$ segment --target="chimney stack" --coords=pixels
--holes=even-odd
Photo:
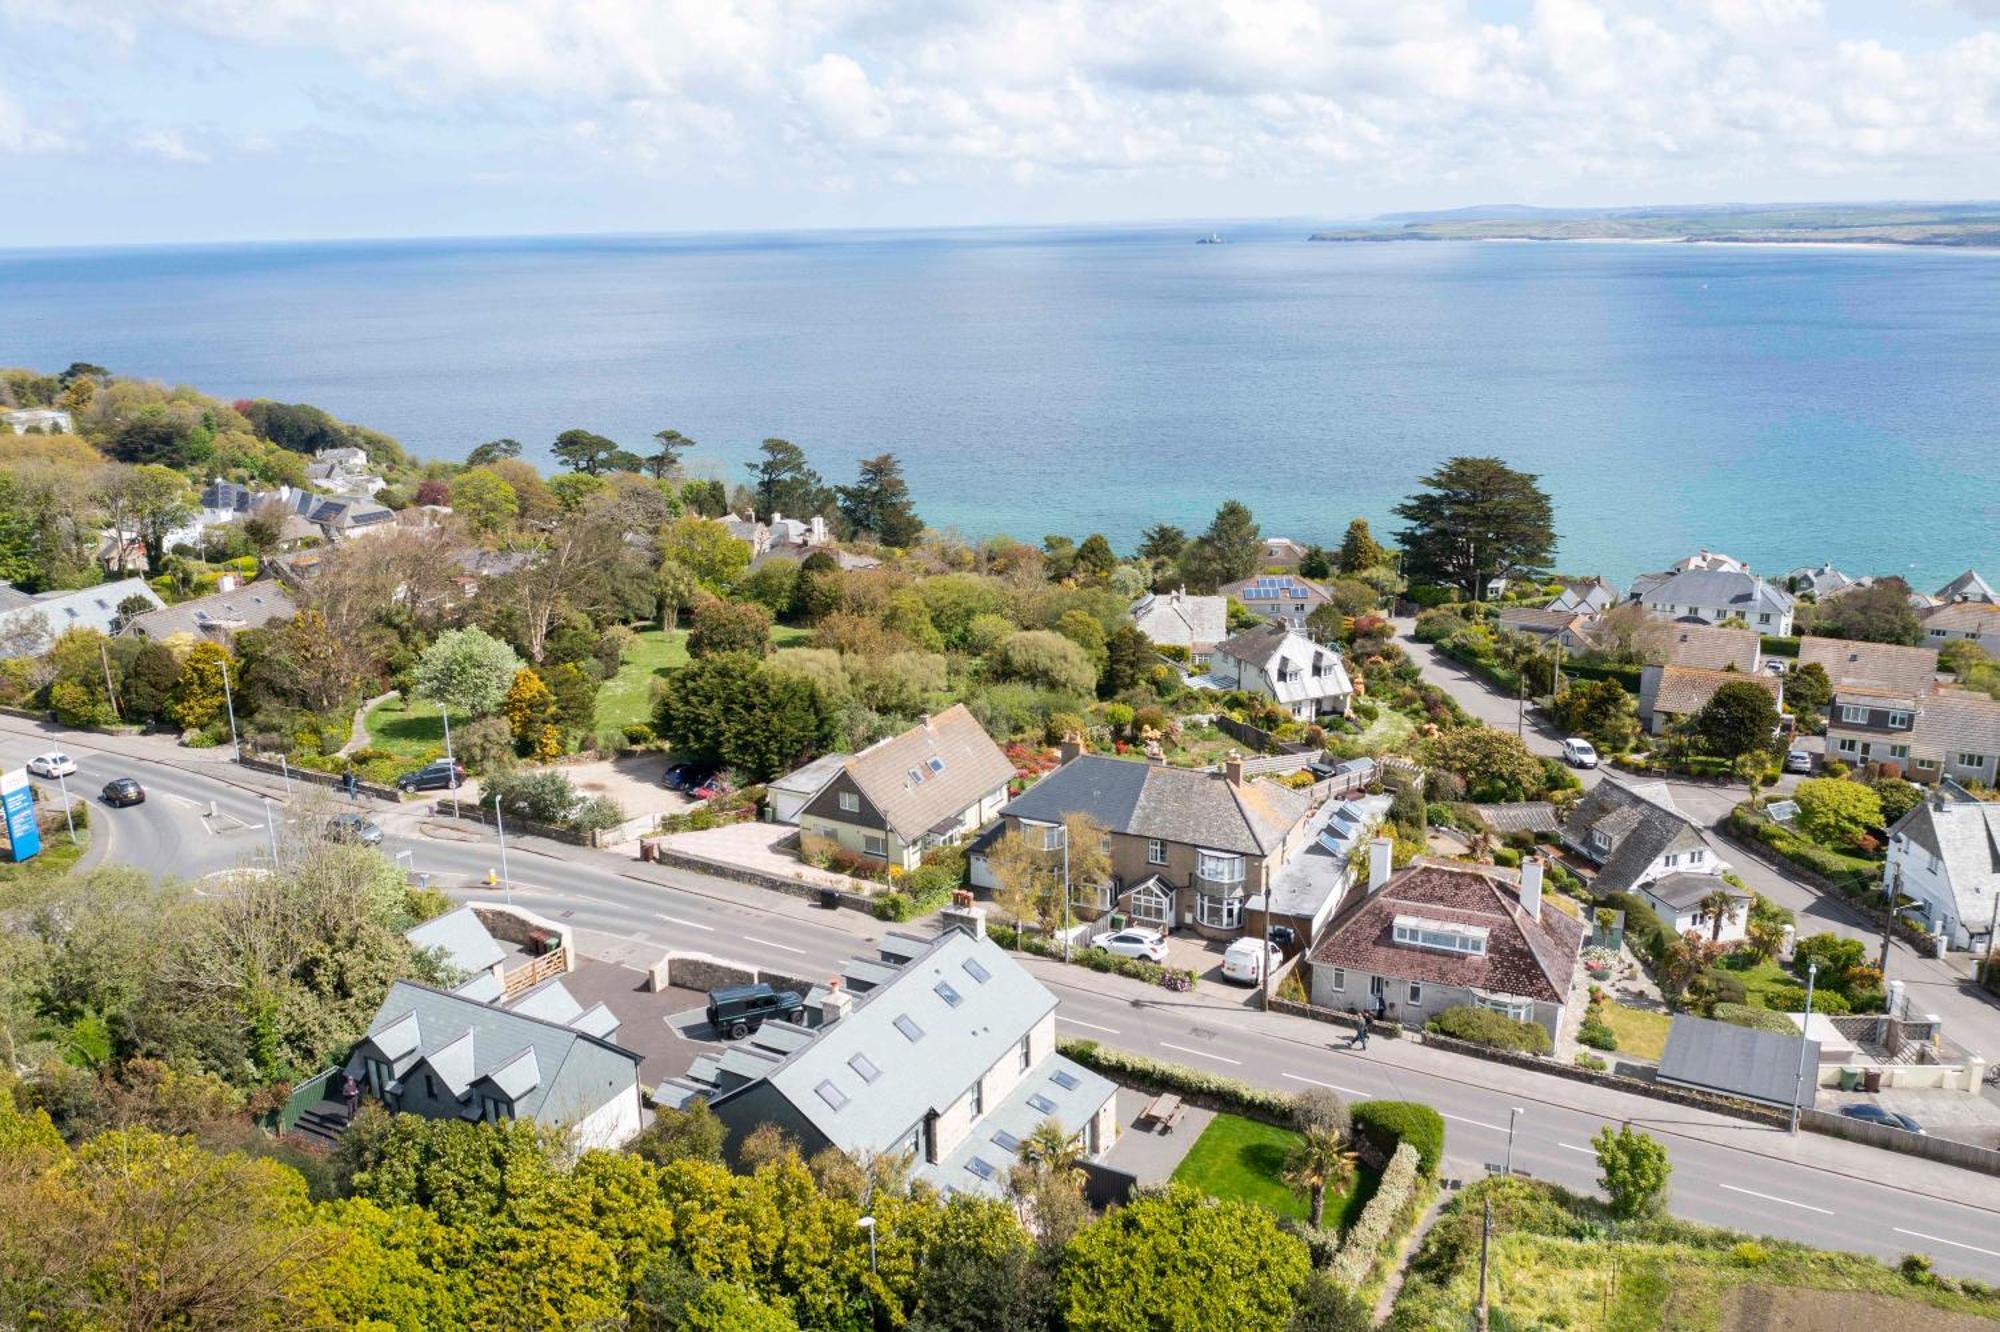
[[[1223,769],[1226,781],[1232,786],[1240,788],[1244,782],[1244,762],[1240,754],[1232,753],[1224,760]]]
[[[1542,898],[1544,868],[1540,857],[1531,857],[1523,863],[1521,873],[1520,898],[1522,909],[1530,919],[1539,920]]]
[[[820,1024],[822,1028],[832,1025],[851,1012],[854,1001],[852,993],[844,989],[842,977],[834,976],[828,981],[826,992],[819,1002]]]
[[[1390,878],[1392,865],[1393,840],[1386,837],[1377,837],[1371,841],[1369,856],[1368,891],[1372,893],[1380,890]]]
[[[1069,733],[1059,742],[1058,751],[1060,762],[1066,764],[1081,756],[1084,751],[1081,739],[1073,733]]]
[[[939,917],[940,933],[952,929],[958,929],[977,939],[986,937],[986,910],[976,905],[972,893],[965,890],[954,891],[952,903],[942,910]]]

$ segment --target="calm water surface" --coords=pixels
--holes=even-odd
[[[1309,244],[1291,227],[1238,232],[1226,246],[1195,246],[1194,228],[398,243],[0,254],[0,363],[56,368],[78,358],[215,392],[308,401],[396,436],[417,455],[460,456],[479,440],[512,435],[540,457],[559,430],[582,425],[636,446],[662,426],[684,430],[731,481],[766,434],[798,441],[830,480],[847,480],[857,456],[900,453],[926,518],[973,534],[1105,531],[1122,548],[1155,520],[1199,526],[1225,496],[1249,502],[1266,532],[1329,540],[1358,512],[1388,528],[1390,506],[1443,456],[1484,451],[1541,474],[1557,505],[1563,567],[1624,578],[1706,544],[1773,571],[1830,558],[1851,572],[1903,572],[1930,588],[1968,565],[2000,566],[2000,254],[1670,245]]]

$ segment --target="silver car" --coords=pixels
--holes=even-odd
[[[1093,946],[1118,956],[1148,960],[1157,963],[1164,963],[1169,953],[1164,935],[1145,930],[1129,928],[1097,935],[1092,940]]]

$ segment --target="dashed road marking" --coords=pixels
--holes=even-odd
[[[1973,1251],[2000,1259],[2000,1252],[1961,1242],[1910,1230],[1899,1227],[1891,1227],[1897,1233],[1932,1242],[1944,1244]]]
[[[1119,1030],[1068,1017],[1058,1012],[1057,1019],[1063,1022],[1112,1035],[1120,1034]]]
[[[805,955],[808,950],[788,945],[780,944],[753,936],[743,936],[743,941],[795,954]]]
[[[706,925],[678,918],[661,913],[654,913],[657,919],[687,928],[705,932],[713,932],[713,927]]]
[[[1367,1096],[1369,1093],[1289,1072],[1282,1072],[1281,1076],[1297,1081],[1331,1089],[1350,1096]]]
[[[1474,1120],[1444,1112],[1439,1112],[1442,1118],[1463,1123],[1497,1132],[1507,1132],[1505,1127]]]
[[[1783,1204],[1831,1216],[1836,1214],[1831,1210],[1752,1190],[1726,1184],[1718,1184],[1720,1188],[1760,1199],[1765,1201]]]
[[[1165,1048],[1222,1062],[1232,1065],[1240,1066],[1242,1061],[1213,1054],[1209,1052],[1161,1041],[1160,1045]]]

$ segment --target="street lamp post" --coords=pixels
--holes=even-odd
[[[857,1225],[867,1233],[869,1244],[870,1268],[872,1274],[877,1271],[876,1226],[876,1219],[871,1215],[857,1218]]]
[[[1521,1106],[1510,1107],[1508,1133],[1508,1141],[1504,1172],[1506,1176],[1511,1177],[1512,1171],[1512,1159],[1514,1146],[1516,1122],[1522,1111]]]
[[[272,860],[273,873],[277,872],[279,865],[279,852],[273,812],[273,801],[269,796],[263,796],[262,802]]]
[[[511,876],[507,860],[507,854],[504,833],[504,820],[501,807],[501,794],[496,792],[493,799],[495,810],[501,867],[501,872],[507,905],[511,905]]]
[[[1809,1045],[1809,1029],[1817,967],[1817,960],[1809,960],[1808,979],[1804,1013],[1802,1017],[1799,1055],[1789,1131],[1794,1135],[1798,1134],[1801,1118],[1802,1095]]]
[[[457,769],[453,749],[449,719],[449,709],[447,704],[441,700],[439,704],[443,727],[446,753],[445,757],[450,769],[448,773],[448,788],[455,818],[459,816],[457,789],[455,782]]]
[[[221,671],[226,707],[230,728],[232,744],[236,761],[242,762],[242,750],[233,708],[233,693],[229,678],[229,664],[226,659]]]
[[[59,766],[57,772],[57,778],[67,820],[69,837],[74,846],[77,842],[73,810],[67,793],[66,780]]]
[[[1054,830],[1062,851],[1062,875],[1061,880],[1064,962],[1071,961],[1071,902],[1068,830],[1066,824],[1056,824]]]

